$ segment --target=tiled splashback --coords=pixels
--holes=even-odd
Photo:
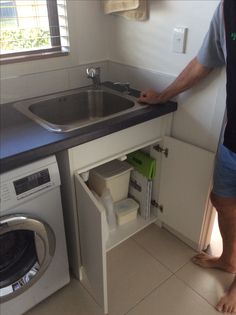
[[[14,77],[10,77],[5,79],[1,79],[1,91],[0,102],[1,104],[43,95],[80,87],[86,86],[91,84],[91,80],[87,79],[86,74],[86,68],[92,66],[97,66],[101,67],[101,80],[105,81],[109,80],[114,81],[130,82],[132,88],[133,87],[142,90],[146,88],[161,89],[173,80],[172,76],[156,72],[148,69],[144,69],[110,61],[100,61],[102,62],[93,63],[69,68],[31,74]]]
[[[87,79],[86,74],[86,68],[92,66],[97,66],[101,67],[101,76],[102,80],[107,80],[108,72],[108,61],[102,61],[96,63],[83,65],[64,69],[55,70],[53,71],[41,72],[25,75],[3,79],[2,78],[0,83],[1,87],[1,91],[0,102],[1,104],[10,102],[53,93],[84,86],[91,84],[91,80]]]
[[[148,89],[161,90],[172,82],[175,76],[173,76],[148,69],[132,66],[127,65],[111,61],[108,61],[108,68],[109,80],[115,82],[115,81],[128,82],[130,83],[131,87],[141,90]]]

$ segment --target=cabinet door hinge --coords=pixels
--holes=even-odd
[[[157,202],[155,201],[157,200],[151,200],[151,205],[157,208],[161,211],[162,214],[164,210],[164,209],[163,205],[161,205]]]
[[[165,148],[161,147],[159,144],[152,147],[158,152],[163,153],[164,153],[165,157],[167,158],[169,153],[169,149],[167,148]]]

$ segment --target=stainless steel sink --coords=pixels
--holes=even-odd
[[[61,132],[67,132],[105,120],[123,114],[123,113],[135,110],[141,107],[135,100],[133,97],[125,96],[118,92],[113,92],[112,90],[105,88],[106,89],[94,90],[82,89],[72,92],[62,93],[49,97],[45,97],[16,103],[15,108],[50,131]]]

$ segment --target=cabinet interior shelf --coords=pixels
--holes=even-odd
[[[109,233],[109,237],[106,244],[106,250],[107,252],[124,241],[130,237],[143,229],[152,223],[154,223],[157,219],[156,215],[151,215],[150,219],[145,220],[139,215],[138,214],[137,219],[123,225],[117,225],[117,228]]]

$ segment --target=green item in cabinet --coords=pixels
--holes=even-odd
[[[127,159],[128,162],[139,172],[150,180],[151,180],[154,178],[156,171],[156,160],[154,159],[148,154],[139,150],[132,153],[128,154]]]

